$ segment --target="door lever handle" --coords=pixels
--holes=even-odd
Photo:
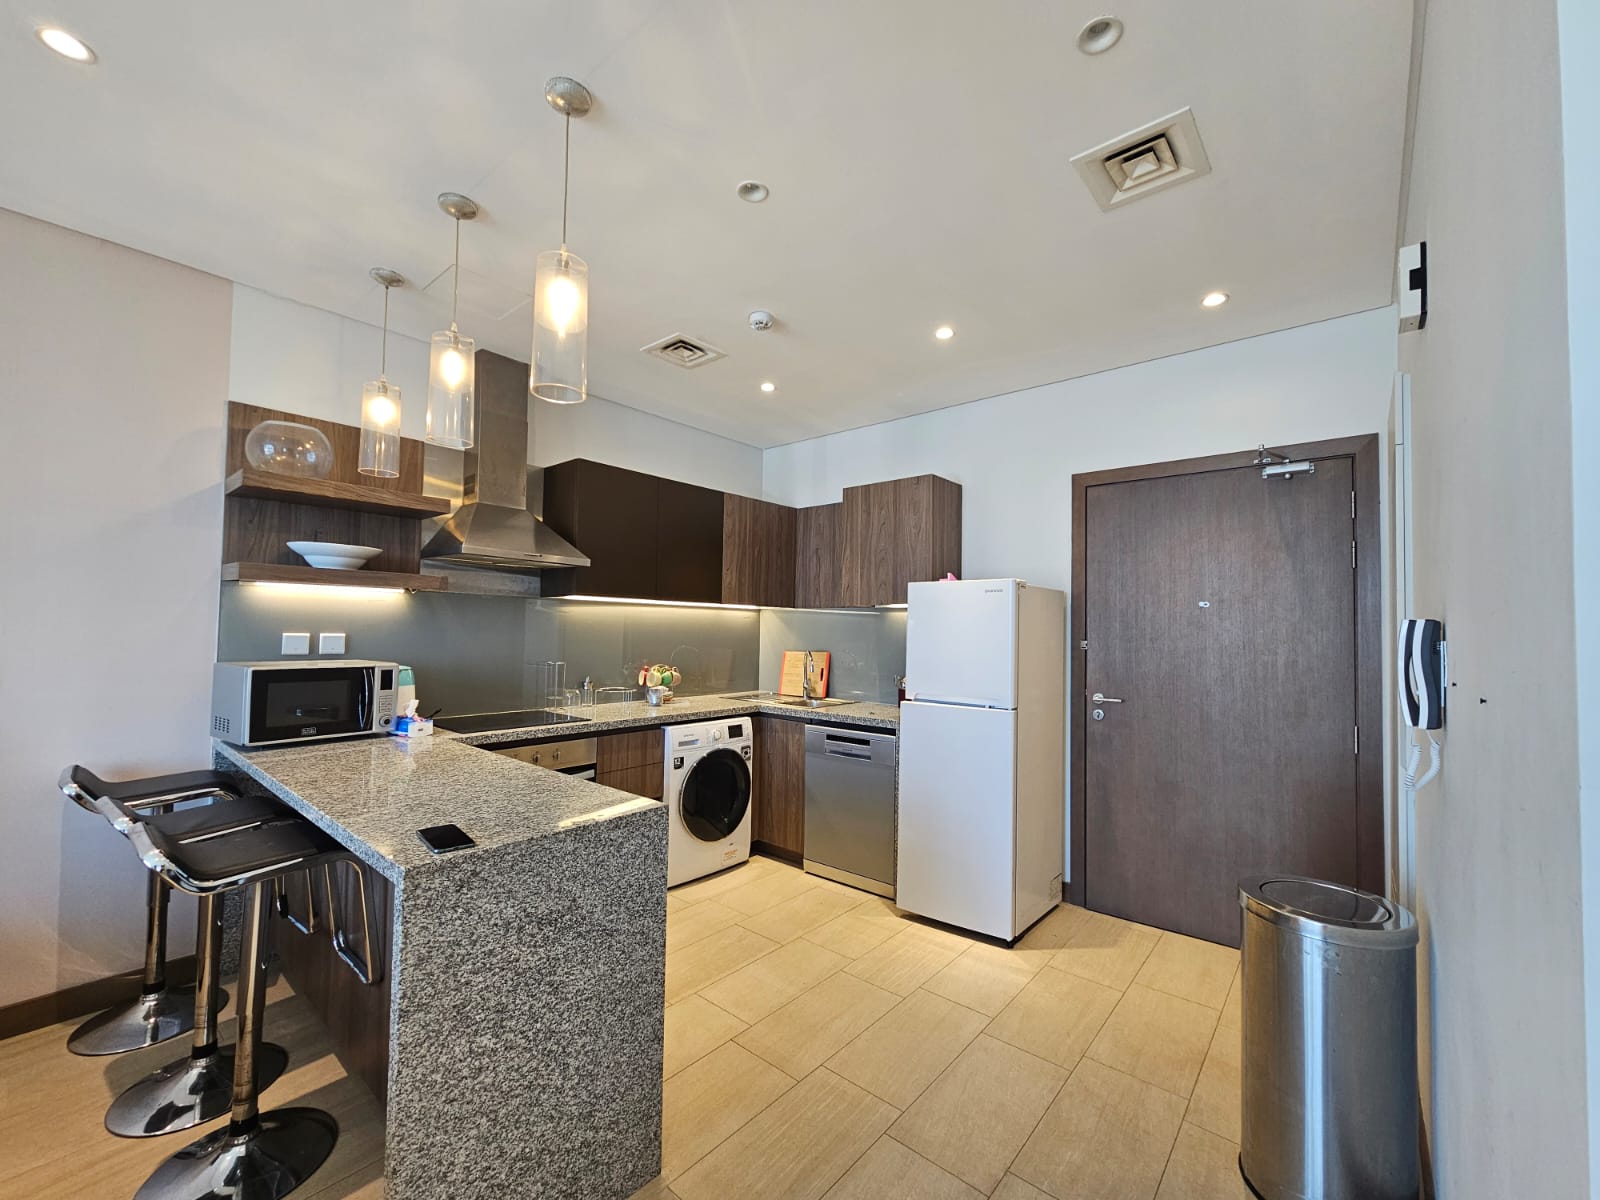
[[[1122,703],[1123,699],[1108,697],[1099,692],[1095,692],[1092,697],[1092,702],[1096,704],[1111,704]]]

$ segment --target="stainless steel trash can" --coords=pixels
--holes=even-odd
[[[1248,1185],[1263,1200],[1418,1200],[1420,1183],[1416,1008],[1416,922],[1409,912],[1385,898],[1340,885],[1296,876],[1270,875],[1242,879],[1238,888],[1243,915],[1242,968],[1242,1129],[1240,1167]]]

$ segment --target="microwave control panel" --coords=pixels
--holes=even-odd
[[[388,731],[392,729],[396,715],[396,672],[391,668],[378,668],[376,674],[374,729],[378,731]]]

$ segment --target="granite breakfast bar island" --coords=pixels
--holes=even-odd
[[[385,1106],[385,1195],[388,1200],[455,1200],[520,1197],[623,1200],[656,1177],[660,1164],[667,831],[663,805],[437,736],[412,740],[379,738],[250,751],[217,742],[215,763],[278,798],[344,844],[370,869],[368,893],[386,975],[368,987],[337,959],[326,937],[297,934],[286,920],[275,923],[285,975],[322,1015],[348,1069],[364,1078]],[[436,856],[416,836],[419,829],[448,822],[462,827],[478,845]]]

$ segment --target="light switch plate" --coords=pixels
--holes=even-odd
[[[341,655],[345,653],[346,643],[346,635],[342,632],[325,632],[319,634],[318,645],[318,654],[323,655]]]
[[[283,632],[281,639],[281,655],[308,655],[310,651],[310,632]]]

